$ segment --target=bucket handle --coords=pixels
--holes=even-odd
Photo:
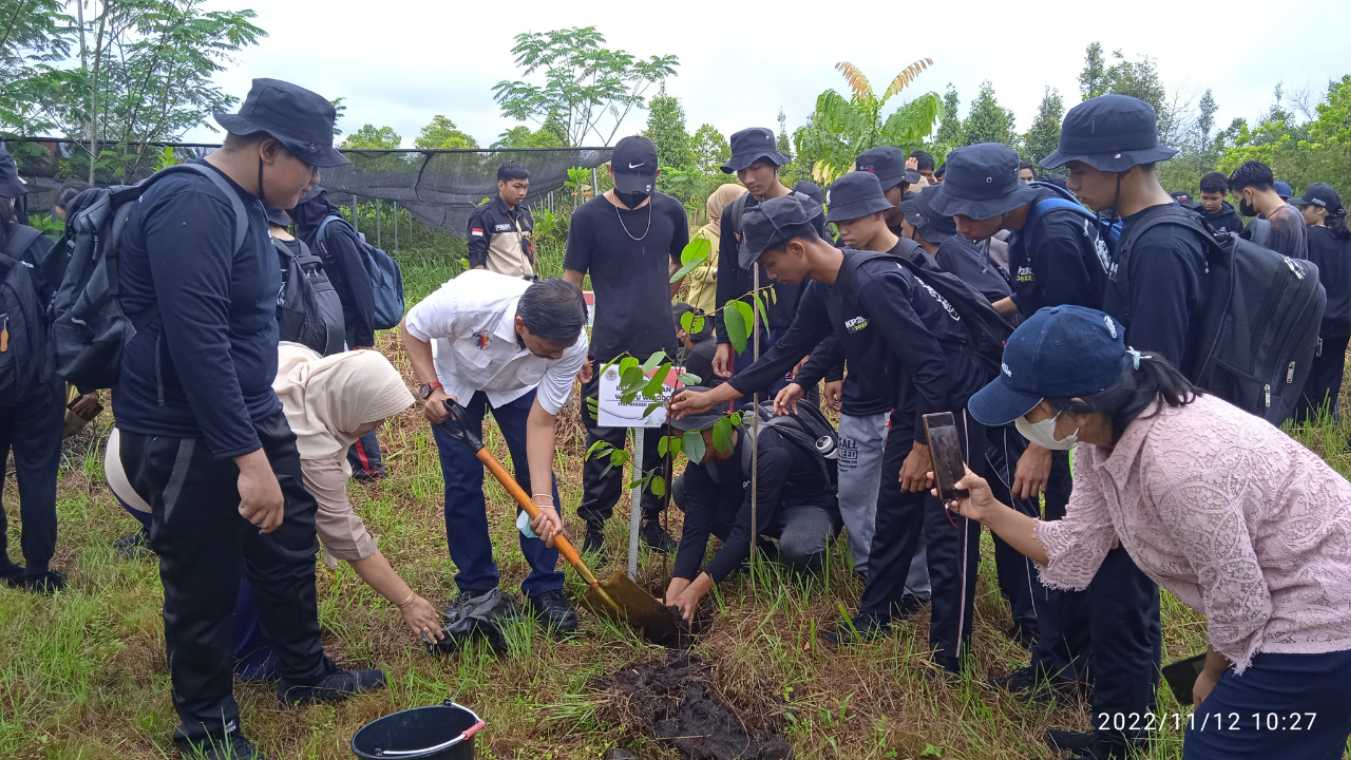
[[[412,750],[383,750],[379,752],[381,757],[393,758],[419,756],[441,752],[471,738],[485,727],[486,723],[475,713],[470,709],[451,700],[445,700],[442,705],[466,711],[475,720],[475,724],[457,736],[436,746]]]

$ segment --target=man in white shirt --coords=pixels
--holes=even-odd
[[[458,570],[455,580],[461,594],[451,609],[483,606],[487,594],[496,594],[499,574],[493,559],[482,486],[484,477],[482,463],[443,425],[448,415],[444,402],[450,398],[464,407],[465,426],[481,435],[483,417],[489,405],[507,444],[518,481],[541,509],[541,517],[532,524],[539,538],[520,537],[521,549],[532,569],[522,586],[535,614],[551,627],[564,632],[576,629],[577,616],[562,591],[563,575],[557,568],[558,552],[548,546],[562,527],[551,466],[555,452],[555,417],[571,396],[573,384],[587,357],[586,308],[580,290],[561,280],[527,281],[482,270],[471,270],[449,281],[408,311],[402,326],[402,340],[419,383],[418,394],[438,445],[445,486],[445,515],[450,555]]]

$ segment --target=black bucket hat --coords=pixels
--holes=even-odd
[[[900,184],[916,184],[922,176],[916,171],[905,169],[906,155],[901,149],[889,146],[880,146],[865,151],[856,158],[855,170],[875,174],[884,192]]]
[[[932,202],[941,186],[930,186],[917,193],[907,195],[903,201],[901,208],[906,221],[913,226],[930,243],[936,244],[958,233],[951,217],[939,214],[933,209]]]
[[[821,187],[814,182],[807,180],[803,180],[796,183],[791,190],[795,193],[800,193],[810,198],[819,204],[825,204],[825,194]]]
[[[1134,166],[1167,160],[1178,154],[1176,149],[1159,144],[1156,113],[1148,103],[1130,96],[1111,94],[1087,100],[1071,109],[1064,119],[1058,149],[1039,163],[1044,168],[1057,168],[1073,161],[1081,161],[1101,172],[1125,172]]]
[[[260,78],[255,80],[238,114],[214,114],[215,120],[230,134],[240,136],[266,133],[284,145],[288,151],[310,166],[324,168],[346,165],[349,161],[333,147],[333,131],[336,115],[335,107],[326,99],[316,93],[291,83],[274,79]]]
[[[28,186],[19,174],[16,161],[4,145],[0,143],[0,197],[17,198],[25,195],[28,191]]]
[[[743,237],[738,262],[743,269],[749,269],[758,259],[763,252],[780,245],[810,229],[815,230],[817,218],[822,215],[822,207],[804,196],[791,194],[769,200],[745,211],[742,222]]]
[[[770,129],[757,127],[744,129],[733,134],[730,139],[731,157],[721,168],[724,173],[733,174],[745,169],[760,159],[766,159],[776,166],[781,167],[789,163],[789,159],[778,151],[774,133]]]
[[[985,219],[1001,215],[1036,200],[1038,191],[1034,187],[1021,183],[1018,178],[1019,159],[1017,154],[1007,146],[995,143],[980,143],[957,149],[948,156],[944,181],[929,200],[932,210],[940,215],[949,217],[961,215],[974,219]]]
[[[846,174],[831,185],[827,196],[828,202],[827,222],[846,222],[890,210],[894,207],[886,198],[877,177],[867,172],[853,171]]]

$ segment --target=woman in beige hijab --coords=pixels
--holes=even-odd
[[[317,502],[316,531],[328,554],[335,559],[348,561],[360,578],[398,608],[404,622],[414,635],[439,639],[443,637],[441,618],[435,607],[417,593],[394,571],[348,500],[347,483],[351,473],[345,455],[352,442],[412,405],[414,401],[397,369],[380,353],[370,350],[349,351],[324,357],[302,345],[283,342],[279,347],[279,368],[273,387],[281,401],[290,427],[296,436],[304,485]],[[105,471],[111,488],[129,512],[148,525],[149,507],[130,487],[122,473],[116,430],[112,431],[105,460]],[[239,649],[246,642],[236,641],[236,651],[242,660],[252,653]],[[236,623],[248,614],[236,608]]]
[[[747,191],[745,187],[738,184],[724,184],[717,188],[709,197],[706,204],[707,222],[695,232],[694,237],[710,240],[710,255],[705,263],[688,274],[685,281],[688,287],[685,302],[707,314],[712,314],[716,309],[716,278],[720,245],[722,212]]]

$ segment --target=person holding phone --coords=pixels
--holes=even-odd
[[[982,523],[1039,565],[1043,583],[1059,588],[1086,588],[1113,547],[1121,544],[1144,573],[1206,617],[1210,650],[1193,690],[1195,712],[1188,720],[1183,757],[1187,760],[1282,757],[1327,760],[1341,758],[1351,731],[1351,484],[1316,455],[1265,421],[1197,389],[1164,358],[1127,347],[1121,323],[1101,312],[1073,305],[1041,309],[1011,335],[1004,352],[1002,374],[969,400],[970,416],[989,426],[1014,422],[1029,439],[1055,451],[1075,447],[1075,487],[1064,519],[1052,523],[1029,517],[994,499],[986,480],[968,471],[956,486],[970,493],[946,506]]]

